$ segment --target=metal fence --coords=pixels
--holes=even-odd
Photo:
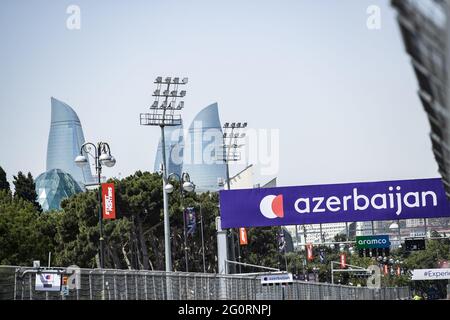
[[[260,275],[244,276],[201,273],[188,273],[152,271],[80,269],[80,284],[79,289],[70,289],[67,296],[59,292],[44,292],[35,290],[35,283],[36,273],[30,268],[7,266],[0,266],[0,300],[19,300],[164,300],[168,299],[183,300],[334,300],[394,300],[410,298],[410,291],[408,287],[403,287],[372,289],[361,287],[334,285],[326,283],[316,283],[297,281],[287,285],[262,286]]]

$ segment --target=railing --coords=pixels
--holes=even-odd
[[[387,300],[410,299],[410,292],[408,287],[403,287],[372,289],[361,287],[334,285],[325,283],[312,283],[296,281],[288,285],[282,285],[262,286],[259,275],[223,275],[204,273],[188,273],[153,271],[119,270],[103,269],[81,269],[79,274],[80,280],[78,289],[70,289],[67,296],[59,292],[51,292],[35,291],[35,285],[36,271],[31,268],[8,266],[0,266],[0,300],[164,300],[168,299],[181,300],[284,300]]]

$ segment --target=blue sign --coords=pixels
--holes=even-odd
[[[450,217],[450,207],[440,178],[425,179],[390,181],[304,186],[231,190],[220,190],[220,210],[222,228],[230,228],[264,226],[295,225],[346,222],[409,219]]]

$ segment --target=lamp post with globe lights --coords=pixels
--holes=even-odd
[[[98,209],[99,227],[100,231],[99,238],[100,247],[99,250],[100,264],[100,268],[104,269],[104,251],[103,240],[104,242],[103,233],[102,206],[101,195],[101,178],[102,166],[113,167],[116,162],[115,158],[111,154],[109,144],[105,142],[98,142],[97,145],[91,142],[87,142],[82,145],[80,149],[80,153],[74,160],[76,164],[80,167],[82,167],[88,164],[88,160],[86,155],[90,156],[94,159],[97,177],[98,191],[99,211]]]
[[[184,211],[183,200],[184,192],[193,192],[195,189],[195,185],[190,181],[190,177],[188,173],[184,172],[181,175],[181,176],[176,173],[169,174],[165,182],[164,192],[171,194],[174,190],[174,186],[169,182],[172,177],[177,177],[177,179],[180,183],[180,200],[182,209],[183,219],[184,242],[185,264],[186,272],[188,272],[188,264],[187,241],[186,219]]]

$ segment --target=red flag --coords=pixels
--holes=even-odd
[[[313,248],[312,244],[307,244],[307,257],[308,261],[312,261],[314,259],[313,252]]]
[[[115,219],[116,217],[115,199],[114,184],[112,183],[106,183],[102,184],[102,192],[103,214],[103,219]]]
[[[387,275],[389,274],[389,270],[388,265],[385,264],[384,267],[384,274]]]
[[[345,253],[341,253],[340,256],[340,267],[342,268],[346,268],[346,257]]]
[[[239,231],[240,245],[246,245],[248,244],[247,233],[245,228],[239,228]]]

